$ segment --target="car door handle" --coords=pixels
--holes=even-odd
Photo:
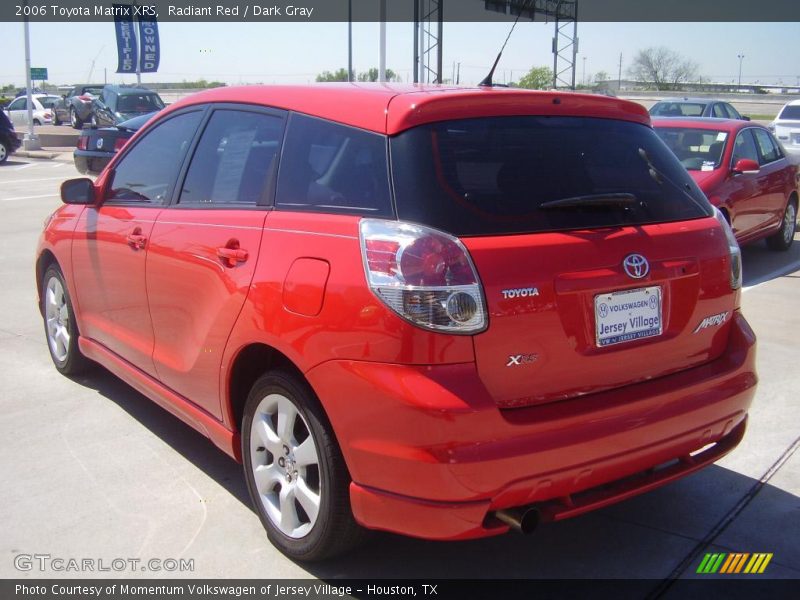
[[[222,247],[217,248],[217,254],[226,266],[233,267],[237,263],[241,263],[247,261],[249,254],[246,250],[238,248]]]
[[[127,236],[127,241],[128,245],[135,249],[144,249],[146,244],[146,240],[147,238],[139,233],[132,233]]]

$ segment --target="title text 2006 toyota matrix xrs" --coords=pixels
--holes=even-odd
[[[205,435],[242,463],[253,502],[273,544],[294,558],[312,560],[347,550],[370,528],[432,539],[453,540],[493,535],[583,513],[651,489],[708,465],[730,451],[742,438],[756,383],[753,333],[739,310],[742,261],[730,229],[653,130],[644,107],[605,97],[499,89],[458,89],[348,85],[224,88],[193,95],[167,108],[138,132],[95,181],[74,179],[62,185],[63,206],[50,217],[41,239],[35,267],[47,339],[56,368],[69,375],[95,360]]]

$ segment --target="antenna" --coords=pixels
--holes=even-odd
[[[479,84],[480,87],[490,87],[494,85],[492,79],[496,68],[504,50],[525,8],[529,5],[531,0],[526,0],[520,8],[519,12],[504,42],[490,71],[484,79]]]

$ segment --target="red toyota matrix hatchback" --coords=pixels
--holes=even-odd
[[[445,541],[532,530],[539,521],[563,519],[619,501],[686,475],[722,457],[741,441],[756,384],[754,335],[740,311],[741,259],[732,231],[651,127],[647,111],[639,105],[605,97],[505,89],[460,89],[350,85],[224,88],[196,94],[171,105],[140,130],[97,178],[66,181],[60,190],[65,204],[50,217],[37,250],[36,276],[49,351],[59,372],[73,375],[93,360],[113,372],[242,462],[253,503],[273,543],[291,557],[310,561],[345,551],[370,528]]]

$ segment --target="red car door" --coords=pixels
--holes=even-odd
[[[153,334],[145,283],[146,262],[153,226],[172,190],[180,165],[201,118],[201,111],[193,111],[168,119],[144,134],[107,175],[104,196],[99,206],[87,207],[81,215],[74,234],[72,256],[76,295],[82,318],[82,335],[101,344],[122,358],[151,375],[155,374],[152,360]]]
[[[205,126],[174,204],[159,214],[152,234],[147,273],[147,286],[155,340],[153,358],[158,377],[165,385],[221,419],[219,391],[221,358],[229,334],[244,304],[258,259],[263,227],[272,193],[278,149],[284,126],[284,115],[280,111],[229,107],[213,109]]]
[[[787,186],[787,172],[788,163],[769,132],[762,129],[752,129],[759,152],[759,162],[765,179],[766,191],[766,196],[763,203],[765,211],[764,226],[777,226],[782,220],[786,202],[785,190]]]
[[[728,204],[731,208],[732,226],[738,239],[744,241],[762,228],[769,215],[764,213],[769,203],[768,194],[768,174],[761,170],[757,173],[736,173],[732,170],[740,159],[749,159],[759,163],[759,155],[752,132],[752,128],[745,128],[738,133],[735,140],[731,162],[731,175],[726,186]]]

